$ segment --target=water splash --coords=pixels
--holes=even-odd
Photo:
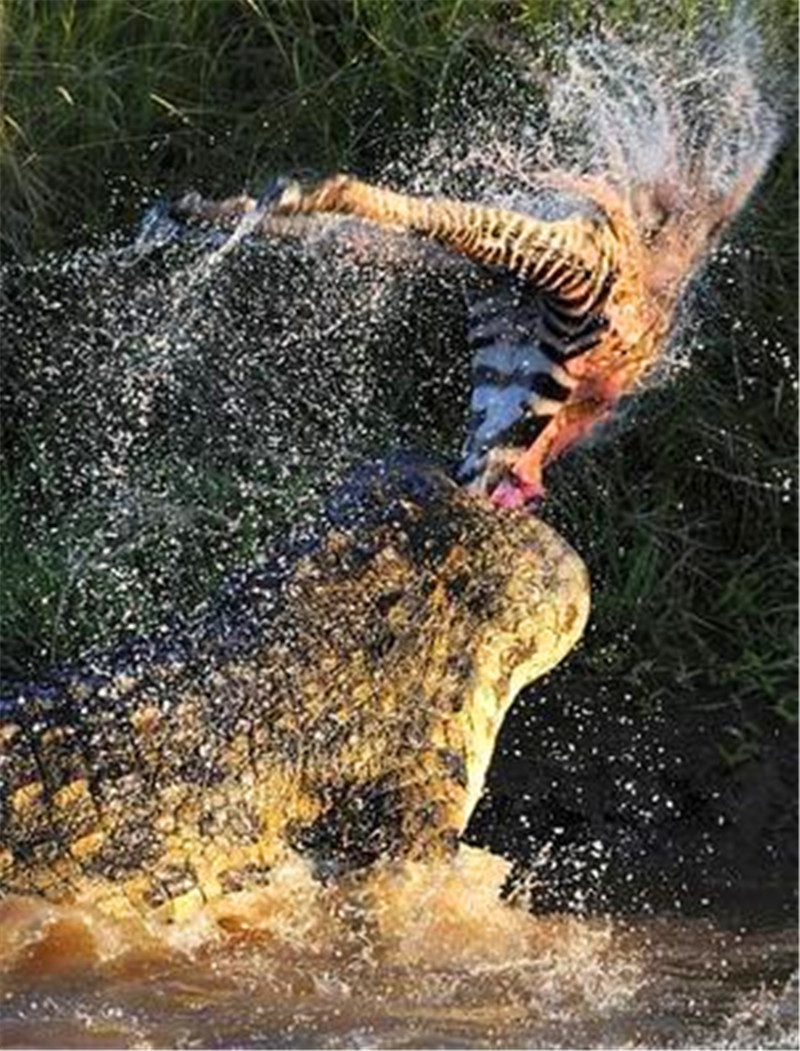
[[[84,1046],[98,1039],[140,1046],[194,1046],[216,1042],[246,1047],[273,1046],[649,1047],[654,1046],[786,1047],[797,1026],[784,988],[793,939],[770,929],[745,936],[721,927],[673,919],[621,921],[556,916],[536,919],[497,901],[508,864],[481,852],[465,850],[452,865],[420,863],[385,873],[370,883],[320,885],[298,859],[277,869],[272,887],[235,896],[167,929],[111,921],[80,908],[6,904],[3,917],[0,1033],[7,1045],[24,1045],[47,1036],[69,1046]],[[158,996],[153,995],[153,976],[158,974]]]
[[[251,560],[291,523],[309,522],[338,477],[354,463],[402,442],[402,431],[428,434],[449,415],[457,426],[458,400],[451,392],[464,382],[457,349],[437,375],[422,334],[425,326],[458,310],[457,287],[438,300],[435,287],[418,288],[421,269],[398,276],[396,268],[371,265],[368,280],[358,259],[323,235],[311,243],[247,243],[245,227],[210,258],[202,245],[173,245],[134,256],[117,245],[42,259],[36,266],[5,270],[5,449],[24,518],[19,527],[55,564],[31,565],[33,580],[64,567],[64,590],[50,598],[48,661],[75,650],[75,640],[103,642],[162,620],[179,604],[184,610],[201,601],[230,568]],[[441,344],[456,346],[457,322],[441,321]],[[386,361],[386,343],[407,350],[406,363]],[[191,552],[204,549],[211,555],[201,566]]]
[[[731,212],[740,206],[768,165],[782,133],[781,91],[777,90],[756,29],[742,21],[702,40],[648,37],[633,44],[613,35],[569,43],[554,71],[544,69],[551,56],[517,41],[479,106],[465,94],[435,113],[428,137],[418,143],[415,152],[386,166],[415,191],[491,196],[540,192],[553,171],[601,176],[624,194],[657,193],[662,185],[671,186],[667,197],[692,197],[697,211],[720,198],[733,198],[725,207]],[[470,109],[470,121],[464,122],[462,106]]]
[[[759,35],[752,25],[742,20],[701,40],[644,39],[633,45],[611,35],[570,44],[555,78],[544,70],[542,57],[518,41],[510,48],[514,60],[501,76],[504,89],[497,100],[497,88],[466,132],[462,121],[436,120],[432,133],[412,157],[389,165],[386,173],[419,193],[448,193],[521,207],[534,207],[547,218],[558,218],[588,200],[602,207],[632,251],[629,265],[643,278],[644,290],[660,314],[669,315],[767,170],[784,130],[775,75],[768,75]],[[681,339],[675,338],[658,376],[667,377],[681,361]],[[527,85],[534,88],[530,106],[518,106]]]
[[[459,312],[461,279],[407,241],[325,233],[298,244],[247,240],[261,212],[255,211],[211,253],[197,246],[165,247],[136,259],[113,250],[49,257],[32,268],[5,270],[9,440],[14,458],[28,461],[19,502],[31,505],[45,492],[45,515],[21,524],[46,549],[55,535],[67,581],[48,612],[51,660],[67,651],[70,637],[99,642],[115,631],[138,630],[167,613],[177,593],[196,603],[233,565],[253,557],[288,520],[318,507],[337,474],[365,455],[408,443],[454,456],[461,441],[466,410],[468,368]],[[641,235],[655,230],[648,258],[652,284],[678,294],[695,257],[742,203],[769,161],[780,131],[754,30],[739,25],[726,36],[700,43],[587,41],[568,47],[561,71],[545,75],[541,57],[518,44],[513,62],[498,70],[493,101],[459,98],[437,115],[427,140],[384,169],[386,179],[417,192],[447,192],[489,200],[536,195],[554,210],[565,195],[550,184],[564,180],[577,192],[600,176]],[[690,321],[665,355],[662,372],[670,374],[689,365]],[[193,573],[181,569],[190,546],[209,547],[215,564]],[[39,576],[55,571],[46,565],[31,568]],[[102,592],[118,592],[110,609]]]

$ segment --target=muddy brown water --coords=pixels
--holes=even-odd
[[[29,901],[5,902],[2,920],[1,1045],[8,1048],[317,1047],[423,1048],[732,1047],[797,1047],[796,931],[790,923],[690,918],[667,914],[625,919],[555,915],[538,917],[498,899],[507,863],[484,852],[467,848],[453,864],[416,865],[378,877],[367,887],[320,886],[298,860],[277,871],[272,887],[204,911],[172,927],[108,920],[86,908],[49,906]]]

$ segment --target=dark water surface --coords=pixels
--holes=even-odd
[[[5,1047],[422,1047],[709,1047],[788,1048],[797,1046],[796,930],[789,922],[701,919],[667,915],[627,919],[533,916],[496,898],[506,863],[469,848],[453,866],[413,866],[361,888],[323,888],[313,882],[298,861],[276,875],[274,886],[170,928],[151,929],[105,920],[87,910],[60,910],[27,902],[6,903],[3,925],[3,964],[0,1042]]]

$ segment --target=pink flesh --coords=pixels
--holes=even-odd
[[[521,481],[515,483],[505,480],[499,483],[492,492],[490,498],[492,503],[496,506],[510,509],[523,507],[530,503],[541,499],[544,493],[541,487],[528,484]]]
[[[544,498],[545,492],[541,479],[543,467],[557,458],[587,435],[598,423],[608,419],[612,412],[618,396],[605,391],[606,396],[600,398],[593,386],[591,395],[574,407],[583,410],[578,413],[558,413],[538,438],[513,464],[511,476],[501,481],[491,492],[490,499],[495,506],[509,509],[520,508],[539,502]]]

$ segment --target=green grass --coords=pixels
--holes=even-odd
[[[418,117],[423,107],[480,52],[479,36],[491,13],[485,4],[450,0],[407,0],[403,5],[377,0],[349,4],[326,0],[251,0],[212,2],[184,0],[5,0],[3,8],[2,165],[5,205],[3,236],[5,249],[18,253],[56,240],[65,234],[64,213],[102,226],[109,177],[120,174],[152,184],[191,174],[199,181],[221,182],[220,172],[236,172],[242,183],[278,168],[313,165],[323,170],[370,158],[383,147],[387,128]]]
[[[76,220],[105,229],[109,219],[109,182],[122,176],[145,185],[181,185],[189,172],[203,186],[223,185],[233,171],[243,185],[277,170],[308,166],[324,171],[344,166],[369,169],[392,148],[394,137],[467,76],[479,77],[490,55],[512,32],[538,39],[595,29],[600,22],[598,5],[581,0],[523,0],[517,4],[482,0],[41,0],[1,0],[0,5],[0,181],[3,193],[2,250],[16,255],[75,236]],[[643,0],[606,0],[604,20],[611,24],[660,26],[671,32],[687,32],[710,16],[735,8],[731,0],[689,0],[658,6]],[[766,38],[795,38],[795,0],[761,0],[753,6]]]
[[[1,241],[5,259],[24,260],[134,219],[140,195],[199,186],[209,193],[228,193],[287,169],[375,171],[465,79],[479,83],[491,55],[516,33],[542,46],[597,25],[596,5],[579,0],[523,0],[517,4],[479,0],[3,0],[0,118]],[[759,728],[767,717],[795,718],[795,561],[794,492],[781,488],[795,473],[794,391],[783,347],[796,354],[797,143],[787,142],[734,238],[744,252],[711,269],[705,287],[692,373],[644,398],[635,420],[607,442],[577,455],[553,472],[551,514],[588,560],[595,580],[594,630],[576,664],[576,674],[604,675],[653,699],[666,696],[676,703],[727,705],[736,714],[743,742],[732,763],[757,750]],[[131,591],[116,589],[98,549],[103,547],[103,519],[63,511],[70,501],[54,459],[50,484],[34,450],[54,445],[58,408],[23,428],[6,422],[2,500],[2,633],[5,670],[31,672],[124,628],[156,617],[177,592],[188,607],[210,592],[231,565],[251,559],[272,534],[264,523],[289,520],[293,495],[245,501],[220,464],[209,464],[195,484],[173,477],[166,483],[182,522],[139,521],[114,542],[114,556],[138,589],[137,609],[130,610]],[[604,4],[606,20],[628,28],[644,21],[680,35],[735,5],[685,0],[669,5],[620,0]],[[770,55],[795,46],[797,14],[794,2],[764,2],[753,6]],[[9,405],[25,395],[25,376],[5,389]],[[166,580],[158,574],[159,561],[167,558],[181,570]],[[30,545],[32,523],[51,540]],[[398,412],[414,417],[407,390]]]

